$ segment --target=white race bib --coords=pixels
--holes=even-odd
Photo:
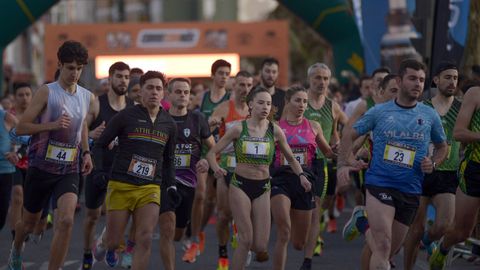
[[[175,157],[175,167],[178,168],[188,168],[190,167],[191,155],[189,154],[176,154]]]
[[[270,144],[267,142],[260,142],[244,141],[242,146],[243,154],[248,155],[253,155],[255,156],[260,155],[264,156],[268,154],[270,149]]]
[[[301,151],[303,152],[299,152],[293,153],[294,158],[298,161],[301,166],[306,165],[307,155],[306,151]],[[285,157],[283,159],[283,164],[281,165],[289,165],[289,163]]]
[[[132,157],[132,159],[128,169],[128,174],[141,178],[149,180],[153,180],[155,175],[156,165],[156,160],[152,159],[145,158],[134,154]]]
[[[77,148],[70,145],[66,145],[58,142],[52,141],[50,141],[47,148],[46,156],[46,160],[54,161],[55,162],[68,164],[74,162],[77,155]]]
[[[411,168],[413,167],[416,151],[414,148],[405,145],[401,145],[389,143],[387,143],[384,153],[384,161],[388,163],[404,167]]]

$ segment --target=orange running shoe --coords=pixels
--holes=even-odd
[[[200,253],[203,253],[205,248],[205,231],[204,233],[203,231],[199,233],[199,249]]]
[[[219,258],[218,263],[217,270],[228,270],[229,268],[229,259],[227,258]]]
[[[185,252],[185,253],[182,258],[183,261],[189,263],[193,263],[196,261],[196,257],[199,255],[200,255],[199,247],[197,243],[193,242],[190,247]]]
[[[329,220],[327,226],[327,232],[330,233],[335,233],[337,230],[337,226],[336,219],[334,218],[330,219]]]

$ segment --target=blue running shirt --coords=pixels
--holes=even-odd
[[[437,143],[445,142],[446,138],[439,115],[435,110],[421,103],[417,103],[415,107],[409,108],[401,107],[394,101],[390,101],[382,104],[379,104],[368,110],[366,114],[355,123],[353,127],[360,136],[372,131],[373,147],[373,157],[371,161],[370,166],[366,173],[366,184],[376,186],[393,188],[405,193],[414,194],[421,194],[424,175],[421,169],[421,162],[428,154],[428,147],[430,142]]]

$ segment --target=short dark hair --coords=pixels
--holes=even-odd
[[[394,79],[398,78],[399,76],[395,74],[388,74],[388,75],[384,77],[382,81],[379,85],[380,89],[386,90],[386,88],[389,82]]]
[[[186,82],[191,88],[191,80],[189,78],[183,77],[176,77],[178,78],[173,78],[169,80],[168,85],[168,89],[171,93],[173,85],[176,82]]]
[[[130,69],[129,65],[123,62],[119,61],[112,64],[109,69],[109,76],[111,76],[113,75],[115,71],[119,71],[128,70],[130,73]]]
[[[88,62],[88,50],[79,42],[71,40],[67,41],[65,41],[59,48],[57,52],[57,57],[59,61],[61,64],[75,62],[78,64],[82,65],[86,65]]]
[[[370,77],[374,77],[377,73],[386,73],[390,74],[391,72],[391,70],[387,67],[381,67],[376,69],[372,72],[372,76]]]
[[[291,97],[297,93],[298,92],[303,92],[307,93],[307,92],[306,88],[300,85],[291,85],[293,86],[289,87],[285,93],[285,99],[286,101],[290,101]]]
[[[372,77],[365,75],[361,77],[360,76],[359,83],[359,87],[362,87],[362,83],[367,80],[371,80],[372,78]]]
[[[235,76],[235,78],[242,77],[248,78],[252,78],[253,77],[252,74],[247,71],[243,70],[239,71]]]
[[[450,61],[441,61],[436,67],[434,72],[434,76],[436,76],[440,75],[440,73],[446,70],[453,69],[458,71],[458,67],[457,66],[454,62]]]
[[[211,69],[211,74],[214,75],[215,75],[216,71],[221,67],[227,67],[231,69],[231,64],[227,61],[222,59],[218,59],[212,64]]]
[[[165,74],[162,73],[157,71],[148,71],[140,77],[140,86],[143,87],[143,86],[147,80],[157,78],[161,80],[162,81],[162,85],[165,86],[166,84],[166,78]]]
[[[144,73],[145,72],[141,69],[137,67],[134,67],[136,68],[132,68],[130,71],[130,75],[131,74],[135,73],[143,75]]]
[[[26,87],[31,89],[29,90],[32,90],[30,84],[26,82],[14,82],[13,85],[13,94],[16,95],[18,89]]]
[[[400,65],[399,72],[398,72],[401,79],[405,75],[407,68],[409,68],[417,71],[422,70],[425,72],[426,68],[424,64],[416,59],[410,58],[411,59],[406,59],[402,61]]]
[[[261,64],[260,69],[264,69],[262,68],[266,65],[270,65],[275,64],[279,67],[279,62],[276,58],[272,57],[268,57],[263,60]]]

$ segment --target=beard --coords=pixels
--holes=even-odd
[[[266,80],[262,75],[261,80],[264,86],[268,88],[273,87],[276,83],[276,78],[274,81],[273,79],[271,83],[270,80]]]
[[[127,87],[124,87],[125,90],[121,89],[121,87],[119,87],[112,85],[111,87],[113,91],[114,91],[116,95],[121,96],[125,95],[127,92]]]

